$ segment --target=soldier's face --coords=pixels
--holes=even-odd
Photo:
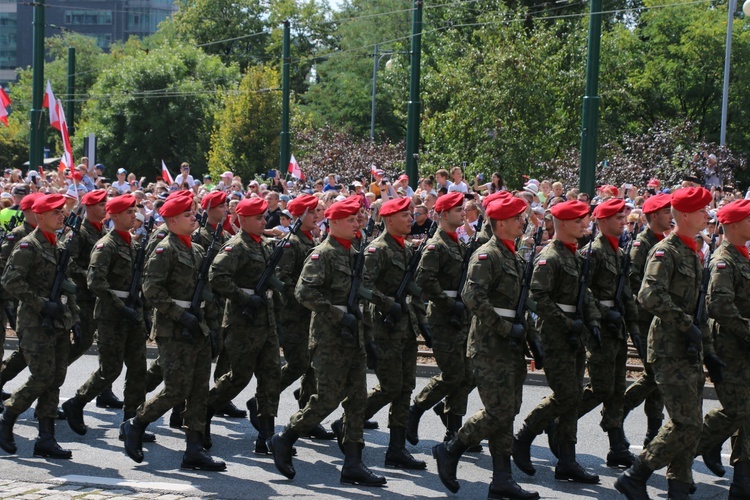
[[[227,212],[227,206],[225,201],[224,203],[214,206],[212,206],[210,210],[208,215],[210,220],[220,220],[224,217]]]
[[[463,205],[449,209],[442,214],[443,220],[450,226],[456,228],[464,224],[466,219],[466,212]]]
[[[179,235],[190,235],[197,226],[197,222],[195,219],[195,213],[194,208],[172,217],[168,217],[167,220],[169,230]]]
[[[264,214],[256,214],[258,215],[246,216],[240,216],[240,220],[239,220],[242,230],[249,234],[256,235],[262,235],[265,228],[266,223],[265,219]]]
[[[63,226],[65,216],[63,208],[59,208],[42,213],[36,215],[39,228],[44,231],[50,232],[54,232],[62,228]]]
[[[743,218],[744,219],[733,224],[735,233],[740,237],[737,239],[746,241],[750,240],[750,217]]]
[[[624,211],[609,217],[598,221],[599,226],[602,233],[609,236],[620,236],[622,233],[627,222],[627,217]]]
[[[582,238],[585,234],[589,224],[589,217],[587,216],[585,217],[571,220],[567,221],[564,221],[563,226],[571,237],[578,239]]]
[[[412,213],[409,209],[408,211],[402,211],[387,217],[386,220],[389,221],[388,226],[388,232],[389,232],[398,236],[405,236],[410,234],[413,221]]]
[[[707,210],[703,209],[692,213],[685,214],[685,219],[687,223],[687,228],[692,232],[697,232],[701,231],[707,227],[709,219],[709,215]]]
[[[359,223],[356,215],[351,215],[343,219],[330,220],[330,229],[331,235],[347,240],[351,240],[356,237],[356,234],[359,229]]]
[[[658,232],[663,232],[670,228],[672,220],[672,214],[671,207],[668,206],[653,213],[651,217],[651,222],[652,228]]]
[[[87,215],[90,220],[99,221],[103,220],[106,215],[106,200],[96,204],[86,206]]]
[[[136,214],[137,210],[136,207],[130,207],[124,211],[116,214],[111,214],[110,217],[115,225],[115,229],[122,230],[126,231],[131,229],[135,226],[136,220]]]

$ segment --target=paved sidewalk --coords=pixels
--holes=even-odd
[[[68,484],[67,480],[62,479],[59,484],[25,482],[21,481],[8,481],[0,480],[0,499],[15,499],[34,500],[38,499],[53,500],[97,500],[126,498],[133,499],[174,500],[196,500],[214,497],[204,496],[181,495],[168,492],[157,492],[137,491],[127,488],[127,481],[113,481],[112,489],[104,489],[100,486],[92,487],[79,484]]]

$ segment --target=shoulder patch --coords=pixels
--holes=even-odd
[[[291,247],[291,243],[288,241],[286,241],[284,245],[284,248],[289,248]]]
[[[375,253],[377,249],[375,249],[377,248],[376,247],[372,247],[372,246],[368,248],[368,253]]]
[[[659,258],[664,257],[665,253],[663,250],[657,250],[656,252],[655,250],[654,257],[655,257]]]
[[[478,260],[487,260],[488,254],[486,253],[481,253],[483,254],[478,254]]]
[[[434,250],[436,246],[433,244],[431,244],[427,246],[427,250]]]
[[[717,270],[718,269],[722,269],[726,268],[726,264],[724,261],[720,261],[716,263]]]
[[[542,259],[538,261],[537,265],[539,266],[543,266],[547,264],[547,260],[546,259]]]
[[[319,254],[315,253],[314,253],[310,255],[311,260],[318,260],[319,258]]]
[[[158,247],[155,249],[155,253],[158,254],[159,254],[163,253],[164,249],[163,247]]]
[[[104,247],[104,244],[103,243],[99,243],[96,245],[96,249],[100,249]]]
[[[166,235],[166,233],[162,233],[160,232],[156,234],[158,240],[159,239],[163,239]]]
[[[27,242],[21,242],[19,246],[20,248],[25,249],[29,247],[29,243]]]
[[[225,246],[223,250],[226,252],[231,252],[233,247],[230,245],[226,245],[228,246]]]
[[[15,235],[13,235],[12,233],[10,234],[5,238],[8,240],[15,240]]]
[[[641,246],[641,242],[639,241],[634,241],[633,244],[633,246],[637,247]]]

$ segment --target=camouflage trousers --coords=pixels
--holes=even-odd
[[[78,359],[93,345],[94,337],[97,325],[94,319],[94,314],[95,300],[82,300],[78,299],[77,303],[80,309],[80,318],[82,338],[80,343],[71,346],[68,361],[69,365]]]
[[[57,418],[57,411],[59,400],[59,390],[65,380],[68,363],[68,355],[70,347],[70,335],[68,331],[60,329],[52,331],[40,327],[38,328],[24,328],[19,331],[20,343],[19,349],[30,372],[29,378],[20,388],[15,391],[6,403],[6,407],[18,413],[22,413],[38,400],[36,409],[38,418]]]
[[[77,391],[77,397],[84,402],[88,403],[108,387],[119,377],[124,363],[127,368],[124,392],[124,413],[134,412],[145,401],[146,355],[146,332],[142,326],[136,326],[124,321],[100,321],[98,322],[97,339],[99,367]]]
[[[375,370],[379,384],[367,395],[367,405],[365,411],[365,419],[369,419],[390,402],[389,421],[388,428],[401,427],[406,427],[408,419],[411,395],[416,385],[416,374],[417,344],[416,337],[409,335],[405,338],[395,339],[388,339],[386,331],[386,338],[376,336],[377,366]]]
[[[659,430],[657,435],[640,456],[649,468],[656,470],[668,465],[667,478],[690,484],[692,480],[691,469],[701,434],[702,420],[702,392],[705,380],[702,364],[689,362],[683,358],[658,358],[652,365],[656,382],[661,393],[670,418]]]
[[[229,372],[230,368],[230,358],[226,348],[226,340],[227,332],[225,328],[220,328],[218,336],[220,340],[220,346],[213,374],[213,380],[216,381],[223,375]]]
[[[163,379],[162,372],[160,364],[160,357],[156,356],[158,357],[151,362],[147,369],[145,383],[145,393],[148,394],[154,390],[162,383]]]
[[[316,383],[315,393],[311,396],[305,407],[291,416],[290,425],[293,430],[300,434],[308,433],[319,424],[341,404],[344,410],[343,443],[364,443],[363,436],[364,411],[367,398],[366,367],[366,357],[364,349],[352,343],[346,343],[335,335],[322,337],[311,351],[311,365],[314,372]]]
[[[653,372],[650,364],[644,360],[644,371],[639,379],[628,387],[625,393],[623,404],[623,411],[626,414],[645,402],[644,407],[644,411],[647,417],[651,419],[663,420],[664,416],[663,412],[664,404],[660,391],[658,391]],[[641,341],[646,342],[646,332],[648,332],[650,326],[650,322],[639,322],[639,327],[643,336]]]
[[[600,426],[605,432],[618,429],[622,426],[623,416],[623,403],[626,381],[627,343],[625,339],[620,339],[603,332],[602,347],[591,345],[588,350],[588,369],[590,381],[585,387],[578,410],[579,418],[596,408],[599,404],[603,404]]]
[[[209,339],[204,336],[193,336],[191,341],[168,337],[156,337],[159,353],[159,364],[164,382],[164,388],[158,393],[139,407],[137,417],[140,421],[148,423],[155,421],[179,403],[185,403],[185,409],[182,415],[187,430],[203,433],[205,429],[205,422],[211,365],[211,352]]]
[[[286,363],[281,369],[280,391],[284,390],[301,377],[301,383],[299,403],[300,407],[304,407],[309,398],[315,391],[315,374],[310,365],[309,334],[310,321],[308,317],[304,321],[287,321],[282,328],[285,335],[280,341]]]
[[[526,377],[526,362],[522,352],[508,350],[487,355],[477,355],[472,359],[477,388],[484,407],[466,420],[458,433],[458,437],[465,445],[472,446],[478,444],[484,439],[488,439],[490,452],[493,457],[510,456],[513,439],[513,420],[520,410],[522,402],[523,385]]]
[[[256,396],[259,416],[275,417],[278,409],[280,389],[280,360],[278,338],[275,331],[269,327],[257,327],[246,325],[232,325],[227,328],[227,335],[225,343],[230,362],[230,371],[219,378],[215,383],[208,396],[208,406],[216,410],[223,408],[248,385],[254,374],[257,378]]]
[[[433,351],[437,365],[440,369],[441,373],[431,378],[426,385],[414,399],[414,405],[421,410],[430,409],[445,397],[445,413],[462,416],[466,414],[466,409],[469,395],[475,386],[472,359],[466,356],[466,341],[463,335],[451,326],[443,326],[433,325]]]

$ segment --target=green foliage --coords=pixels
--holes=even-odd
[[[24,135],[24,129],[21,118],[12,110],[8,118],[9,122],[8,128],[4,124],[0,124],[0,168],[22,168],[22,164],[28,160],[29,153],[29,149],[26,130]]]

